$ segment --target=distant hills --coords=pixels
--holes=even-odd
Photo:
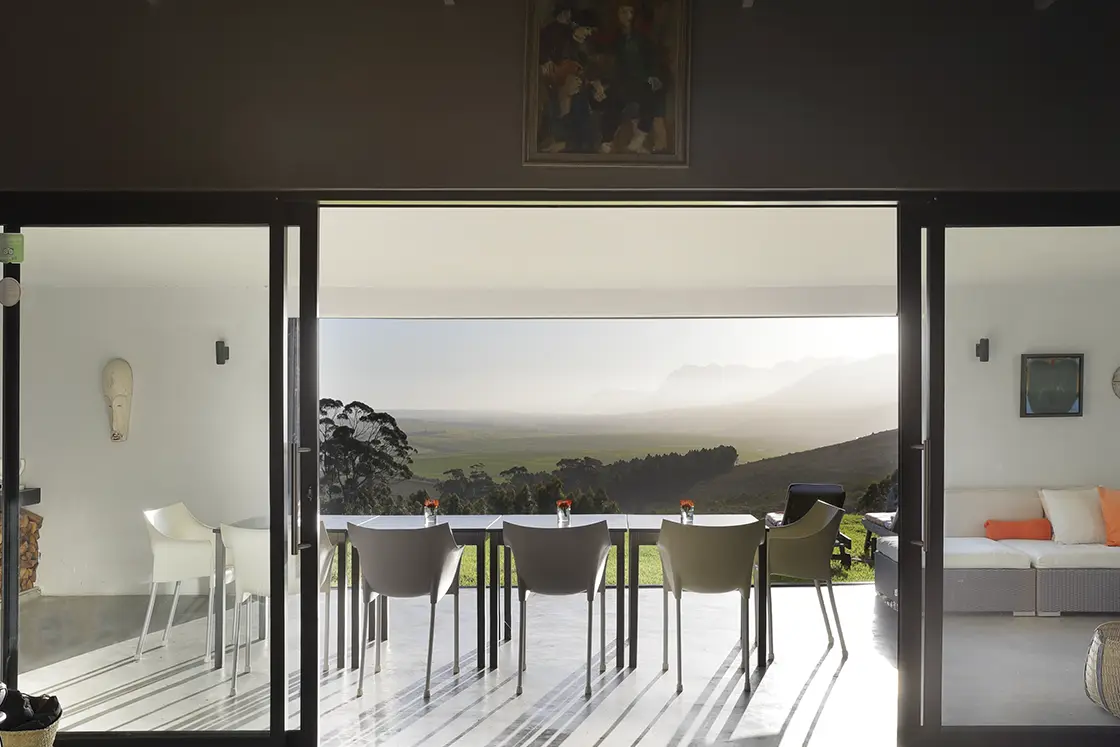
[[[694,486],[689,492],[689,497],[696,501],[698,512],[707,508],[723,510],[741,510],[757,513],[782,509],[788,485],[797,482],[842,483],[847,490],[847,508],[851,509],[868,485],[891,474],[898,466],[898,429],[878,433],[846,442],[743,464],[720,476]]]

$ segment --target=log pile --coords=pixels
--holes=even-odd
[[[27,591],[35,587],[37,579],[37,570],[39,563],[39,540],[43,517],[26,509],[21,509],[19,523],[20,544],[19,583],[20,592]],[[2,540],[2,524],[4,517],[0,514],[0,553],[3,553]]]

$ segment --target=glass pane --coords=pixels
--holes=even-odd
[[[1107,547],[1107,524],[1098,486],[1120,487],[1114,439],[1120,415],[1113,393],[1113,373],[1118,364],[1115,287],[1120,274],[1120,228],[952,228],[946,235],[945,348],[945,538],[943,672],[943,723],[947,725],[1093,725],[1120,728],[1120,722],[1092,700],[1093,693],[1108,686],[1109,668],[1115,669],[1116,625],[1095,633],[1112,642],[1111,653],[1094,640],[1095,630],[1120,614],[1120,547]],[[976,347],[988,339],[988,361],[983,361]]]
[[[264,228],[131,228],[27,229],[22,324],[22,442],[28,487],[41,491],[41,503],[28,507],[29,588],[21,606],[20,689],[59,696],[65,712],[63,728],[70,731],[259,730],[269,727],[271,639],[261,599],[269,593],[269,317],[268,230]],[[219,668],[211,635],[211,576],[224,565],[229,581],[216,632],[226,643]],[[238,616],[250,645],[232,648],[239,594],[251,599]],[[236,695],[231,695],[234,656],[239,664]]]

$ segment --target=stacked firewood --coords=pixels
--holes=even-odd
[[[35,587],[37,579],[37,571],[39,563],[39,542],[40,532],[43,521],[42,517],[26,509],[21,509],[19,522],[20,546],[19,581],[19,589],[22,593]],[[2,543],[3,539],[2,524],[4,518],[0,515],[0,553],[3,553]]]

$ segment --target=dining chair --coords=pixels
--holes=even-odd
[[[668,671],[668,598],[671,593],[676,601],[677,667],[677,693],[682,693],[682,649],[681,604],[682,592],[709,594],[740,593],[740,618],[742,657],[741,670],[747,673],[749,616],[749,599],[757,553],[766,530],[763,522],[723,526],[707,526],[685,525],[675,521],[663,520],[657,546],[662,563],[663,577],[663,671]],[[745,688],[750,690],[750,677],[744,676]]]
[[[836,605],[831,576],[832,552],[844,512],[841,508],[818,500],[801,518],[791,524],[770,528],[767,538],[767,557],[769,573],[804,580],[812,580],[816,591],[830,647],[834,641],[821,589],[821,583],[826,582],[843,656],[847,657],[847,650]],[[769,618],[767,622],[770,644],[773,652],[773,603],[768,597]]]
[[[145,640],[151,624],[159,584],[174,583],[174,593],[163,640],[164,645],[169,643],[183,581],[209,578],[209,590],[205,658],[208,662],[212,656],[213,628],[216,587],[215,572],[215,545],[218,539],[214,529],[198,520],[181,501],[161,508],[142,511],[152,554],[152,579],[147,609],[135,654],[135,660],[141,660]],[[228,563],[224,572],[226,583],[233,578],[233,568]]]
[[[334,558],[336,554],[336,547],[329,537],[324,523],[320,521],[318,543],[318,555],[319,591],[324,594],[325,610],[323,625],[324,634],[323,641],[323,672],[327,673],[329,669],[330,645],[331,595]],[[337,611],[340,616],[345,612],[341,609]],[[340,579],[339,583],[345,584],[345,579]]]
[[[596,591],[600,592],[601,638],[600,673],[605,672],[605,570],[610,544],[610,536],[605,520],[583,526],[546,528],[532,527],[505,522],[502,529],[505,544],[511,548],[518,578],[519,612],[519,650],[517,696],[522,694],[523,673],[526,667],[527,631],[527,597],[533,593],[549,596],[587,594],[587,665],[585,697],[590,699],[594,599]]]
[[[381,671],[381,635],[375,602],[381,598],[411,598],[427,596],[430,602],[429,634],[424,699],[429,700],[434,639],[436,603],[450,593],[454,600],[454,657],[453,674],[459,674],[459,568],[463,547],[457,545],[448,523],[440,523],[433,526],[414,529],[381,529],[353,524],[347,524],[350,541],[359,554],[364,606],[361,663],[357,695],[363,696],[371,603],[374,609],[375,674]]]

